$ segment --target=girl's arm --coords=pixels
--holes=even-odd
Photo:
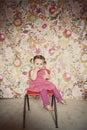
[[[30,71],[29,75],[30,79],[35,80],[37,77],[37,73],[38,69],[34,69]]]
[[[44,79],[49,80],[50,78],[50,72],[49,74],[47,70],[45,70]]]

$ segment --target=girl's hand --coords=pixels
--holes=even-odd
[[[39,67],[35,67],[34,70],[36,72],[37,72],[41,69]]]
[[[45,73],[43,77],[44,79],[49,80],[50,78],[50,74],[46,73],[48,72],[46,70]]]

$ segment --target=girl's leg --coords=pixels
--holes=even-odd
[[[66,103],[63,99],[58,89],[56,87],[53,89],[54,93],[55,98],[56,96],[57,101],[61,102],[62,104],[66,104]]]
[[[48,95],[47,90],[43,89],[42,88],[41,92],[40,92],[43,103],[44,107],[50,104]]]
[[[55,87],[53,90],[54,92],[54,94],[57,100],[60,102],[63,100],[61,95],[60,94],[59,90]]]
[[[41,92],[40,92],[43,103],[44,106],[47,110],[52,111],[53,111],[53,109],[50,105],[49,99],[47,91],[48,90],[42,89]]]

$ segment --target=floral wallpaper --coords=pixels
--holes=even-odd
[[[47,66],[51,71],[51,79],[54,84],[59,88],[61,93],[64,98],[71,98],[69,99],[78,98],[84,98],[84,90],[87,89],[87,4],[86,0],[30,0],[0,0],[0,98],[6,98],[23,97],[25,89],[29,86],[28,83],[29,83],[28,78],[29,80],[28,73],[31,66],[30,60],[34,55],[39,54],[44,55],[47,61]]]

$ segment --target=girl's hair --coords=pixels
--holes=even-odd
[[[36,59],[40,59],[43,60],[43,63],[46,64],[46,61],[44,56],[40,55],[37,55],[32,58],[30,60],[31,63],[34,63]]]

